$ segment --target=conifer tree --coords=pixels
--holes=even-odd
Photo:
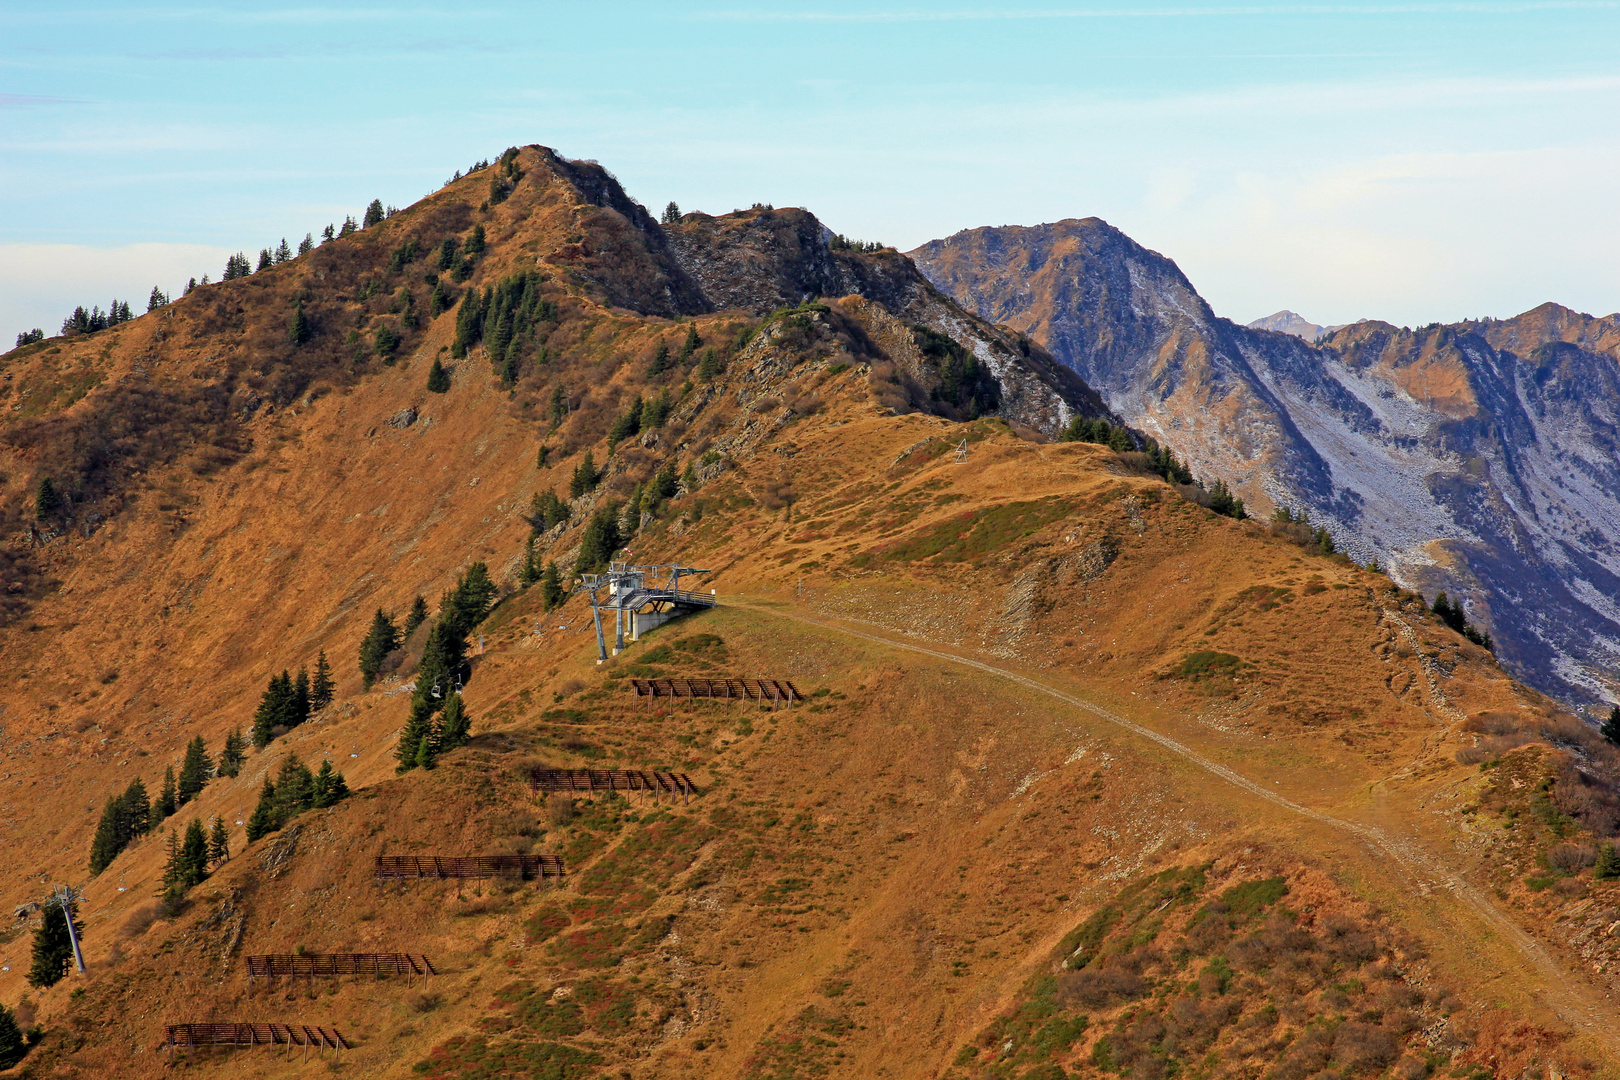
[[[178,808],[176,784],[176,779],[173,767],[168,765],[165,770],[163,784],[153,808],[156,819],[160,821],[173,815]]]
[[[281,827],[276,815],[276,792],[274,783],[267,773],[264,782],[259,800],[245,827],[246,840],[250,843]]]
[[[369,228],[381,223],[385,217],[383,205],[379,199],[374,199],[368,206],[364,215],[363,228]]]
[[[169,303],[169,299],[158,286],[154,286],[149,297],[147,313],[149,313]]]
[[[677,491],[680,493],[689,494],[695,491],[699,484],[694,464],[689,460],[681,474]]]
[[[468,254],[478,254],[484,252],[486,240],[485,227],[481,224],[476,224],[473,228],[464,248]]]
[[[675,201],[671,200],[666,206],[660,218],[661,224],[665,225],[678,224],[682,216],[680,209]]]
[[[399,646],[399,635],[391,619],[379,608],[376,613],[370,630],[360,646],[359,667],[365,689],[369,690],[386,656]]]
[[[570,498],[578,498],[592,491],[599,481],[600,475],[595,466],[591,450],[586,450],[574,471],[570,483]]]
[[[705,350],[698,368],[698,377],[705,382],[711,382],[723,371],[723,366],[715,349],[711,348]]]
[[[414,760],[414,766],[425,771],[431,770],[436,767],[436,752],[433,746],[433,740],[431,735],[426,735],[420,740]]]
[[[422,595],[417,595],[413,601],[404,624],[403,636],[408,639],[420,625],[426,621],[429,613],[427,605]]]
[[[323,244],[334,239],[334,226],[330,223],[323,228],[322,237]]]
[[[276,264],[284,263],[291,260],[292,256],[292,252],[286,239],[282,238],[274,254],[274,259]]]
[[[289,754],[284,758],[275,783],[275,805],[278,824],[284,824],[299,813],[311,806],[313,799],[313,776],[305,765],[294,755]]]
[[[295,681],[293,698],[294,714],[298,724],[307,721],[312,708],[310,682],[307,667],[301,666]]]
[[[403,773],[415,768],[422,744],[431,737],[434,708],[426,699],[420,700],[413,697],[412,709],[396,745],[395,757],[397,762],[396,772]],[[423,685],[419,680],[418,689],[419,694]]]
[[[32,949],[32,964],[27,978],[29,983],[39,989],[53,985],[65,976],[73,955],[68,923],[68,913],[60,903],[51,900],[43,906],[41,925],[35,930]],[[81,924],[75,915],[73,927],[82,932]]]
[[[49,476],[41,478],[36,488],[35,497],[35,507],[36,517],[42,521],[55,517],[62,510],[63,502]]]
[[[310,687],[310,703],[313,710],[318,711],[330,704],[334,697],[335,685],[330,667],[323,650],[319,651],[314,674]]]
[[[177,877],[183,891],[192,888],[206,879],[209,860],[207,835],[200,820],[194,818],[188,825],[180,848]]]
[[[585,529],[575,570],[575,574],[597,572],[605,568],[614,553],[623,543],[618,528],[618,518],[621,507],[616,503],[609,503],[594,514]]]
[[[465,571],[441,607],[440,621],[448,624],[451,631],[458,639],[463,638],[486,617],[498,591],[489,576],[487,566],[483,561],[474,561]]]
[[[343,773],[333,770],[330,760],[323,760],[322,766],[315,776],[312,785],[312,807],[317,808],[329,807],[348,795],[348,791]]]
[[[88,865],[91,876],[97,876],[109,865],[124,846],[120,841],[120,834],[127,831],[127,824],[124,818],[124,806],[120,796],[111,796],[107,801],[92,841]]]
[[[449,374],[436,356],[429,371],[427,382],[427,391],[435,393],[447,393],[451,386]]]
[[[183,295],[188,295],[197,288],[198,284],[197,278],[193,277],[189,279]],[[205,280],[208,275],[205,274]]]
[[[301,256],[313,250],[314,243],[312,234],[306,232],[306,235],[299,244],[298,249],[298,255]]]
[[[1594,876],[1599,880],[1613,880],[1620,877],[1620,855],[1613,842],[1604,842],[1599,849],[1594,870]]]
[[[3,1004],[0,1004],[0,1070],[8,1069],[21,1061],[26,1054],[28,1047],[12,1011]]]
[[[552,428],[554,431],[567,417],[569,410],[566,388],[560,384],[553,388],[550,400],[549,415]]]
[[[1620,705],[1614,705],[1605,721],[1600,728],[1600,732],[1606,740],[1615,745],[1620,745]]]
[[[152,809],[144,782],[137,776],[130,783],[122,795],[123,809],[129,833],[131,839],[145,835],[152,826]]]
[[[202,736],[198,735],[188,745],[178,778],[177,789],[177,804],[182,806],[189,802],[203,789],[213,772],[213,764],[207,753]]]
[[[275,736],[277,728],[289,729],[299,722],[295,690],[289,673],[284,670],[280,675],[272,676],[255,713],[252,737],[255,748],[263,749]]]
[[[210,866],[216,866],[229,860],[230,856],[229,843],[229,830],[223,819],[217,815],[213,818],[208,838],[207,860]]]
[[[660,341],[655,351],[647,372],[648,377],[655,377],[661,374],[672,366],[670,350],[666,342]]]
[[[245,761],[245,741],[238,727],[227,734],[217,764],[217,774],[233,778],[238,775]]]
[[[688,363],[702,343],[702,340],[698,334],[695,324],[688,324],[688,331],[679,353],[678,360],[682,366]]]
[[[161,887],[159,894],[166,904],[174,904],[184,892],[179,883],[181,871],[179,839],[172,829],[165,829],[165,844],[166,858],[160,880]]]
[[[270,249],[261,249],[258,260],[256,271],[262,271],[271,268],[274,262]]]
[[[305,311],[302,302],[298,301],[294,305],[293,311],[289,319],[288,328],[288,336],[291,343],[295,346],[300,346],[308,342],[313,337],[313,325]]]
[[[438,734],[438,753],[446,753],[466,744],[470,738],[470,717],[466,710],[461,694],[457,692],[451,694],[444,707]]]
[[[550,611],[561,605],[567,598],[567,592],[562,583],[560,574],[554,559],[546,565],[541,581],[541,595],[545,610]]]
[[[343,238],[351,235],[358,230],[359,226],[351,214],[346,216],[338,234],[338,238]]]
[[[534,536],[532,532],[527,538],[524,560],[519,573],[519,580],[522,587],[526,589],[534,584],[540,579],[542,571],[536,557],[534,543]]]

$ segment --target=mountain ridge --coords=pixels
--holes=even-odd
[[[1276,505],[1305,510],[1359,560],[1379,559],[1407,586],[1464,597],[1473,620],[1491,629],[1505,661],[1522,679],[1593,709],[1620,693],[1619,554],[1607,538],[1620,523],[1615,466],[1617,322],[1545,304],[1514,319],[1409,329],[1369,320],[1342,327],[1315,341],[1239,326],[1215,315],[1173,263],[1095,218],[1024,229],[971,230],[915,250],[918,266],[964,303],[1030,334],[1085,378],[1126,421],[1186,456],[1199,473],[1224,478],[1263,514]],[[1032,286],[1019,291],[1013,279],[1027,274]]]

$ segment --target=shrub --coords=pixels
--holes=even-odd
[[[1575,873],[1594,864],[1597,860],[1597,852],[1591,845],[1585,844],[1564,843],[1553,846],[1547,853],[1548,864],[1566,873]]]

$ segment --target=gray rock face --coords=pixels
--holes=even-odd
[[[1314,345],[1295,335],[1241,327],[1215,315],[1173,263],[1095,218],[1026,228],[976,229],[913,251],[919,268],[967,308],[1030,334],[1086,380],[1126,422],[1170,445],[1201,476],[1226,478],[1258,514],[1280,505],[1308,509],[1359,562],[1377,557],[1403,585],[1465,599],[1470,620],[1493,633],[1502,663],[1527,683],[1567,700],[1595,706],[1620,692],[1620,364],[1620,315],[1597,319],[1548,304],[1510,320],[1408,329],[1370,321],[1337,328]]]
[[[402,430],[414,424],[419,415],[415,407],[407,407],[393,415],[387,422],[389,426]]]

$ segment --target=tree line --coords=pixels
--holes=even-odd
[[[542,286],[544,280],[538,272],[531,271],[509,277],[481,292],[470,289],[462,299],[457,315],[452,357],[464,358],[470,346],[483,342],[494,371],[506,386],[514,385],[527,361],[544,362],[543,345],[550,328],[554,328],[560,318],[556,303],[543,295]]]

